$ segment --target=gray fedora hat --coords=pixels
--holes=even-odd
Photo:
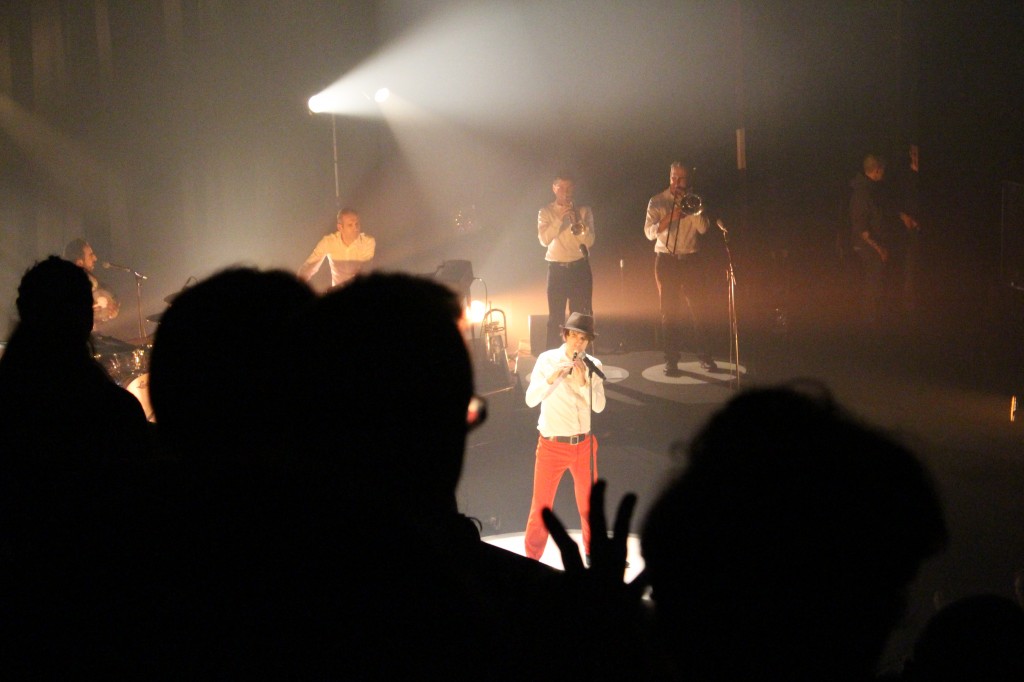
[[[597,335],[594,330],[594,318],[590,315],[574,312],[569,317],[565,324],[561,326],[562,329],[572,330],[584,334],[590,339],[594,339]]]

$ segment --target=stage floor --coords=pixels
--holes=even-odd
[[[947,551],[927,564],[914,585],[907,617],[891,643],[890,662],[899,660],[937,603],[983,591],[1013,596],[1014,573],[1024,568],[1024,423],[1009,421],[1011,391],[1006,368],[997,357],[983,356],[984,362],[964,362],[974,351],[941,343],[922,343],[920,338],[888,340],[882,347],[867,347],[856,338],[840,335],[761,339],[750,342],[742,358],[741,385],[747,387],[810,379],[826,386],[843,406],[871,423],[894,432],[917,451],[933,474],[946,508],[951,537]],[[718,358],[720,373],[703,373],[693,355],[683,357],[684,376],[674,380],[663,376],[661,354],[651,349],[628,353],[599,355],[609,376],[607,408],[592,422],[599,442],[598,475],[608,481],[607,507],[611,515],[625,492],[639,495],[631,531],[639,534],[646,514],[662,487],[682,464],[673,447],[684,448],[712,413],[734,394],[732,367]],[[462,512],[481,521],[484,537],[519,553],[530,503],[538,410],[526,408],[519,390],[492,397],[488,422],[470,435],[458,498]],[[580,528],[569,475],[561,483],[553,509],[568,529]],[[520,386],[525,389],[531,364],[528,358],[519,358]],[[636,545],[631,544],[631,571],[643,564]],[[552,544],[548,552],[552,566],[561,563]]]

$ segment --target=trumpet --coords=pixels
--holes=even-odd
[[[696,216],[700,215],[703,210],[703,204],[700,196],[693,193],[687,193],[676,196],[675,204],[679,207],[683,215]]]
[[[570,201],[568,211],[567,213],[570,215],[570,227],[571,233],[575,236],[579,236],[585,233],[587,229],[586,225],[582,220],[581,214],[576,209],[574,203]]]

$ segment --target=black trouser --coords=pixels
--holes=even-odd
[[[548,262],[547,293],[549,313],[547,331],[547,349],[558,348],[562,344],[561,326],[565,321],[567,301],[569,313],[575,312],[593,314],[592,301],[593,279],[588,259],[580,259],[569,263]]]
[[[881,324],[881,315],[886,272],[885,265],[876,251],[866,246],[858,246],[853,249],[861,262],[861,272],[860,313],[861,323],[868,329],[878,329]]]
[[[706,330],[706,326],[703,261],[699,254],[687,254],[679,256],[663,253],[656,253],[655,273],[660,299],[662,343],[666,362],[679,362],[683,332],[684,316],[692,321],[697,354],[704,360],[710,360],[711,356]]]

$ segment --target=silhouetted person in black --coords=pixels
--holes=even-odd
[[[995,595],[976,595],[953,602],[942,609],[929,620],[915,644],[911,660],[906,665],[902,679],[912,682],[971,682],[978,680],[997,682],[1010,682],[1024,679],[1024,610],[1012,599]]]
[[[282,406],[292,399],[280,393],[298,317],[316,295],[291,273],[238,267],[224,270],[181,292],[164,314],[156,334],[150,369],[150,396],[160,434],[179,456],[197,467],[233,469],[248,468],[272,458],[284,427]]]
[[[161,435],[182,464],[179,528],[166,528],[179,577],[168,576],[169,592],[180,594],[179,604],[166,607],[167,620],[192,633],[173,669],[184,674],[353,679],[439,678],[465,669],[490,679],[482,661],[492,653],[494,629],[480,626],[490,618],[482,594],[419,520],[452,510],[458,466],[452,472],[440,443],[463,445],[471,380],[429,387],[437,406],[460,394],[454,437],[448,410],[425,406],[435,419],[416,433],[424,460],[417,465],[418,480],[407,486],[417,498],[397,512],[370,493],[379,480],[368,468],[352,464],[361,458],[384,462],[394,443],[406,442],[408,432],[365,414],[393,414],[406,404],[367,384],[373,376],[394,386],[394,378],[374,350],[395,342],[372,335],[380,325],[368,317],[395,303],[384,294],[367,307],[361,299],[316,300],[307,286],[288,273],[233,269],[217,274],[182,293],[165,313],[156,337],[151,368],[151,397]],[[419,326],[442,366],[448,367],[451,338],[466,353],[451,314]],[[436,319],[428,300],[414,298],[419,303],[403,324]],[[445,503],[433,502],[435,472],[450,483]],[[457,525],[460,533],[475,532],[467,521]],[[438,327],[455,333],[437,339]],[[352,339],[373,339],[369,349]],[[370,337],[355,333],[364,322]]]
[[[121,528],[130,514],[133,467],[143,465],[149,449],[149,428],[138,400],[112,382],[90,354],[88,340],[93,321],[90,282],[82,268],[54,256],[34,265],[24,276],[18,290],[17,308],[20,320],[0,361],[0,543],[4,547],[0,584],[4,632],[0,667],[8,674],[46,675],[71,670],[83,673],[100,670],[115,671],[119,654],[107,648],[126,631],[118,604],[125,594]]]
[[[138,456],[146,447],[148,429],[140,403],[128,392],[112,383],[90,354],[88,343],[92,322],[92,298],[89,280],[82,269],[53,255],[27,271],[18,289],[17,307],[20,319],[0,360],[0,401],[3,416],[0,427],[5,467],[24,465],[36,470],[46,467],[48,472],[80,472],[102,464]]]
[[[280,462],[287,423],[284,406],[291,398],[282,387],[295,331],[295,320],[314,299],[314,293],[291,273],[235,267],[217,273],[180,293],[163,316],[156,335],[150,369],[150,394],[162,446],[175,458],[179,468],[169,473],[168,510],[159,520],[158,544],[166,548],[168,568],[158,569],[167,593],[177,595],[162,606],[164,619],[189,637],[183,642],[176,632],[167,632],[166,647],[157,646],[156,656],[178,675],[249,676],[279,674],[290,665],[295,673],[302,668],[287,644],[293,631],[306,631],[301,622],[283,623],[289,610],[284,603],[286,587],[303,558],[292,554],[287,535],[296,510],[288,501],[296,497],[281,476]]]
[[[689,680],[785,679],[792,680],[869,680],[890,632],[901,617],[908,587],[922,562],[944,544],[946,533],[940,505],[927,473],[909,451],[886,436],[855,421],[825,396],[814,397],[784,387],[741,393],[712,418],[691,444],[686,469],[664,492],[650,512],[643,531],[643,549],[653,593],[659,641],[667,676]]]
[[[544,595],[555,587],[555,570],[482,542],[477,525],[458,511],[455,493],[462,468],[467,430],[467,412],[473,393],[472,365],[459,325],[461,310],[455,295],[439,283],[410,276],[380,273],[359,277],[320,299],[304,322],[293,391],[298,427],[293,459],[303,475],[323,487],[324,519],[346,513],[347,538],[340,538],[354,554],[398,558],[410,562],[404,570],[394,566],[390,574],[396,589],[405,590],[405,604],[390,598],[354,628],[366,648],[377,651],[382,643],[369,636],[377,632],[408,659],[388,662],[388,674],[519,678],[527,670],[543,676],[545,667],[577,654],[564,652],[551,627],[551,606]],[[358,599],[352,611],[362,612]]]

